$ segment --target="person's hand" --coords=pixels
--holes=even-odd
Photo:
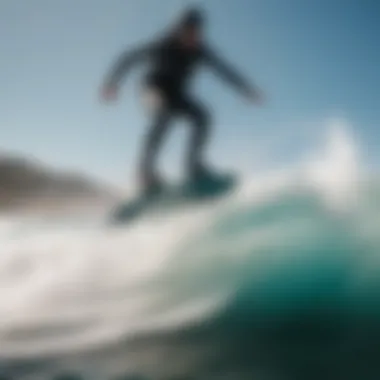
[[[248,91],[247,95],[247,99],[249,102],[259,106],[264,105],[266,100],[265,97],[264,93],[260,90],[259,89],[255,89],[255,90]]]
[[[101,90],[100,97],[101,95],[101,100],[107,103],[112,102],[117,100],[118,96],[118,90],[117,86],[112,86],[106,85],[102,87]]]

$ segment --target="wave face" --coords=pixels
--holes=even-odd
[[[380,332],[380,203],[380,182],[362,173],[354,146],[342,128],[334,128],[331,133],[324,153],[302,165],[245,181],[234,194],[217,203],[188,210],[176,210],[143,218],[130,227],[110,227],[92,217],[87,221],[56,221],[6,216],[0,223],[0,370],[14,379],[58,378],[66,374],[73,374],[73,379],[310,379],[380,379],[378,359]]]

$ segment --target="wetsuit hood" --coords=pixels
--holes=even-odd
[[[196,8],[187,8],[183,13],[180,18],[180,26],[185,27],[201,27],[204,25],[205,21],[205,17],[203,13],[200,9]]]
[[[205,16],[203,12],[198,8],[193,7],[189,8],[186,8],[180,15],[176,23],[174,30],[176,32],[188,28],[202,28],[205,24]]]

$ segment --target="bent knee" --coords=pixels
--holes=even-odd
[[[209,129],[211,124],[211,115],[209,111],[204,109],[198,109],[194,116],[195,125],[202,129]]]

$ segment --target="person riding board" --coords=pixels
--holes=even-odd
[[[217,181],[218,175],[207,167],[203,159],[206,144],[209,136],[210,122],[210,115],[208,111],[201,103],[190,96],[188,89],[190,79],[201,62],[207,64],[251,101],[259,103],[263,100],[260,91],[252,86],[224,62],[203,40],[203,32],[205,21],[205,17],[202,11],[196,8],[190,8],[185,11],[173,30],[162,38],[138,47],[121,55],[108,74],[102,88],[102,96],[105,101],[112,101],[117,99],[119,91],[119,84],[129,69],[138,62],[146,61],[150,62],[150,67],[143,81],[143,87],[159,95],[161,102],[153,114],[151,125],[144,144],[140,170],[140,179],[143,190],[148,192],[162,189],[163,182],[154,169],[157,154],[171,122],[175,116],[183,116],[191,121],[192,131],[187,158],[187,169],[188,179],[196,181],[205,178]]]

